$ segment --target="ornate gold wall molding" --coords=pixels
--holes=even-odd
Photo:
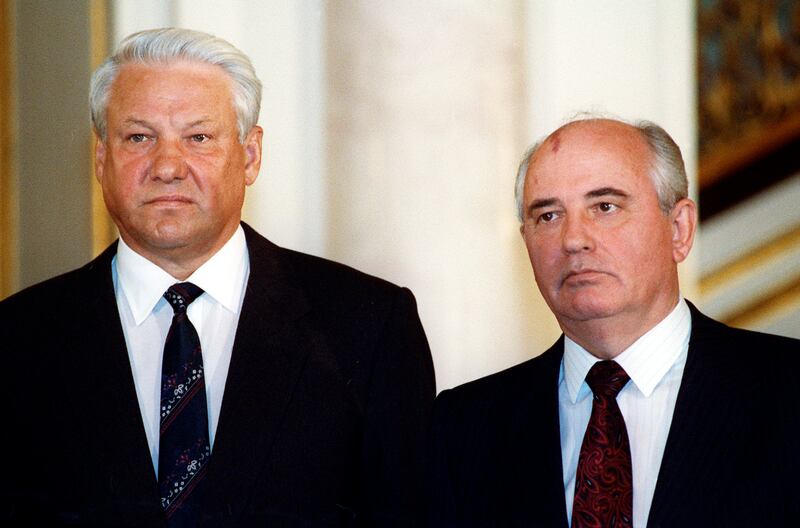
[[[767,242],[755,249],[746,253],[734,261],[702,277],[700,284],[701,295],[709,295],[714,291],[736,281],[739,277],[753,270],[764,266],[770,262],[776,260],[794,248],[800,247],[800,225]]]
[[[800,278],[792,284],[761,299],[757,302],[742,308],[742,310],[724,319],[724,322],[728,325],[741,328],[757,328],[765,322],[788,312],[796,312],[800,303]]]
[[[699,121],[699,182],[701,189],[708,186],[790,141],[800,137],[800,3],[795,0],[715,0],[698,2],[698,83]]]
[[[14,34],[13,13],[13,2],[9,0],[0,0],[0,299],[4,298],[16,290],[18,282],[17,207],[17,192],[15,162],[15,107],[14,100],[15,73],[13,55]]]
[[[795,227],[747,252],[728,264],[701,278],[700,290],[703,297],[707,299],[724,293],[731,288],[753,280],[757,277],[769,276],[779,270],[779,276],[774,276],[774,284],[760,288],[757,292],[751,289],[727,314],[717,317],[727,324],[741,328],[758,329],[771,320],[787,312],[800,310],[800,271],[790,264],[796,260],[797,249],[800,245],[800,225]]]
[[[108,213],[103,200],[102,191],[95,177],[94,161],[94,139],[89,144],[91,164],[91,171],[92,239],[93,256],[99,255],[117,236],[116,228]],[[109,54],[109,21],[107,0],[91,0],[90,7],[91,68],[93,72]]]

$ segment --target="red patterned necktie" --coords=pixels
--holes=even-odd
[[[210,455],[208,420],[202,354],[198,335],[186,313],[189,304],[203,293],[202,289],[191,283],[186,282],[171,286],[164,295],[174,310],[172,322],[165,342],[161,381],[161,409],[158,478],[162,505],[165,511],[168,528],[197,526],[199,512],[199,500]]]
[[[599,361],[592,367],[585,378],[593,393],[593,403],[591,417],[582,443],[576,477],[572,519],[572,528],[632,528],[632,476],[630,446],[626,426],[616,400],[617,395],[630,378],[624,370],[614,361]]]

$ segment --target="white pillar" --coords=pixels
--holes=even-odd
[[[516,166],[524,144],[520,134],[524,129],[522,74],[521,10],[519,2],[457,2],[412,0],[401,2],[334,2],[329,7],[329,156],[330,236],[332,256],[412,288],[418,299],[421,314],[434,355],[440,390],[518,362],[539,353],[557,334],[551,316],[536,317],[534,287],[514,215],[513,185]]]

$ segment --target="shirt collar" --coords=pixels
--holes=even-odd
[[[243,230],[240,225],[233,235],[218,252],[196,270],[186,281],[196,284],[217,302],[232,313],[237,313],[241,305],[241,298],[243,294],[242,284],[246,280],[249,270],[249,261],[246,242]],[[133,250],[120,237],[115,258],[119,284],[123,291],[130,307],[136,326],[140,325],[151,313],[169,286],[181,281],[175,278],[158,266]]]
[[[614,360],[625,370],[641,393],[646,397],[650,395],[688,345],[691,326],[691,315],[687,304],[681,296],[675,308],[661,321],[638,339]],[[580,397],[586,397],[590,391],[584,380],[591,367],[600,360],[565,335],[562,369],[570,399],[574,404]]]

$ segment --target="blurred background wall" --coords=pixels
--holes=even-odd
[[[0,193],[0,297],[87,261],[115,237],[91,174],[91,141],[86,94],[90,71],[124,35],[141,29],[175,25],[207,31],[227,39],[249,54],[265,87],[260,122],[265,131],[265,163],[247,198],[244,219],[276,243],[343,262],[412,288],[433,350],[439,390],[493,372],[541,353],[560,333],[536,289],[515,219],[512,190],[517,162],[527,146],[582,109],[653,120],[664,126],[681,146],[704,216],[693,256],[681,269],[683,294],[714,315],[739,325],[800,336],[800,185],[793,146],[799,127],[792,128],[791,83],[800,78],[797,56],[800,16],[790,0],[769,3],[726,0],[471,0],[300,0],[296,1],[0,0],[0,32],[3,36],[0,70]],[[752,36],[754,56],[732,57],[731,50],[754,20],[761,33]],[[744,105],[735,95],[749,89],[772,106]],[[772,42],[773,64],[764,55],[764,38]],[[756,143],[782,126],[782,132],[762,145]],[[736,129],[746,116],[753,124],[744,132]],[[765,74],[776,61],[780,74]]]

